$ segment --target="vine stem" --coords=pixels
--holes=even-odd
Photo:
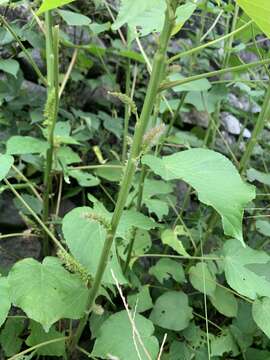
[[[170,0],[168,4],[165,16],[165,22],[160,36],[158,49],[154,57],[153,66],[140,118],[136,123],[132,146],[125,169],[114,212],[112,218],[110,226],[99,261],[97,272],[90,290],[87,305],[87,313],[81,320],[74,336],[70,344],[70,352],[74,351],[88,320],[88,316],[91,311],[100,288],[102,280],[109,258],[111,249],[118,226],[120,220],[122,215],[137,167],[137,164],[140,158],[144,135],[152,112],[154,107],[160,84],[164,74],[164,68],[166,63],[167,49],[175,21],[176,1]]]
[[[257,121],[254,128],[250,141],[249,141],[245,152],[240,162],[240,172],[241,174],[245,171],[248,164],[251,156],[253,152],[254,148],[258,141],[258,139],[264,127],[266,122],[269,118],[270,114],[270,84],[269,84],[262,108]]]

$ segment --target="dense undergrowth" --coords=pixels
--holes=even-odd
[[[270,360],[270,291],[269,204],[270,190],[269,159],[270,75],[269,69],[270,5],[269,0],[120,0],[74,1],[70,0],[16,1],[0,0],[0,105],[0,273],[0,359],[39,359],[52,358],[75,359],[182,360],[227,359]]]

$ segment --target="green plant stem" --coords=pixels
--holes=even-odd
[[[16,172],[19,177],[27,184],[24,185],[26,185],[31,189],[33,193],[37,198],[40,202],[43,202],[42,198],[35,188],[34,186],[20,170],[14,165],[12,165],[12,170]]]
[[[137,199],[136,209],[139,213],[140,212],[142,204],[143,196],[144,184],[147,173],[147,168],[144,164],[140,175],[138,190]],[[132,253],[135,241],[137,229],[135,227],[133,231],[132,230],[131,241],[129,242],[127,255],[124,267],[124,274],[126,273],[132,256]]]
[[[128,139],[128,133],[130,114],[131,114],[130,107],[127,103],[125,106],[124,126],[123,143],[122,155],[122,159],[123,163],[125,161],[127,157]],[[130,97],[131,87],[131,63],[130,59],[128,59],[126,65],[126,70],[125,77],[126,75],[125,84],[125,94]],[[127,42],[129,43],[130,32],[128,28],[127,29],[127,38],[128,36]],[[130,47],[128,44],[128,51]]]
[[[25,56],[29,62],[32,66],[37,75],[43,84],[43,85],[47,86],[47,81],[45,77],[42,74],[38,66],[35,62],[30,54],[21,41],[16,33],[6,20],[4,17],[5,16],[0,15],[0,23],[3,23],[6,28],[13,37],[17,42],[25,55]]]
[[[265,96],[263,105],[257,121],[256,122],[251,138],[248,143],[247,147],[243,156],[241,159],[240,164],[240,172],[241,174],[245,171],[248,164],[251,156],[253,152],[254,148],[257,143],[259,138],[266,123],[269,119],[270,113],[270,84],[269,84],[267,92]]]
[[[252,62],[248,64],[240,65],[210,72],[196,75],[179,80],[175,81],[168,82],[161,84],[160,89],[158,90],[163,91],[169,89],[170,89],[176,86],[181,85],[192,82],[192,81],[199,80],[204,78],[208,78],[225,74],[231,72],[237,72],[246,70],[252,68],[270,63],[270,59],[264,59],[266,60],[255,61],[257,62]]]
[[[59,55],[59,27],[52,28],[52,18],[50,12],[46,12],[46,45],[47,67],[48,89],[48,98],[52,96],[53,91],[54,102],[53,103],[54,107],[53,111],[53,115],[49,122],[48,129],[48,139],[49,147],[47,151],[46,158],[46,164],[44,176],[44,185],[45,191],[44,195],[43,216],[43,220],[45,224],[48,222],[50,211],[50,199],[52,191],[52,172],[54,152],[54,132],[58,114],[59,104],[59,82],[58,75],[59,71],[58,67],[59,67],[58,61]],[[45,234],[43,245],[43,254],[48,256],[49,252],[49,243],[48,238]]]
[[[60,242],[54,235],[51,231],[38,216],[35,212],[26,202],[23,198],[16,190],[12,184],[6,179],[4,179],[4,181],[8,187],[18,199],[22,204],[31,214],[36,221],[41,227],[47,235],[48,235],[58,248],[64,251],[65,251],[65,249]]]
[[[64,341],[68,340],[68,337],[60,337],[62,338],[58,338],[46,341],[33,346],[9,358],[8,360],[22,359],[23,355],[24,355],[42,347],[50,345],[55,343]]]
[[[244,30],[248,27],[254,22],[252,20],[232,32],[229,33],[212,41],[206,43],[197,47],[178,54],[170,58],[168,62],[171,63],[186,56],[188,56],[201,51],[202,50],[206,48],[216,44],[231,37],[233,37],[237,34]]]
[[[106,238],[93,284],[89,294],[87,305],[87,314],[80,322],[77,330],[71,342],[70,348],[71,352],[74,351],[83,331],[88,319],[88,315],[91,311],[100,288],[101,283],[109,258],[111,249],[114,239],[126,202],[141,153],[143,139],[151,114],[153,110],[161,80],[164,74],[164,67],[166,62],[167,48],[174,24],[175,18],[175,4],[173,0],[173,5],[168,5],[166,12],[164,26],[160,36],[158,49],[154,57],[152,73],[151,74],[149,83],[140,118],[136,123],[132,146],[123,177],[114,212],[112,217],[110,230],[109,230]]]

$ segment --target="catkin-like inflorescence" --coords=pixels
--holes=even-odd
[[[156,145],[159,139],[164,132],[165,130],[165,126],[162,122],[162,124],[148,130],[145,134],[143,139],[142,152],[143,153],[147,152],[150,149],[155,145]]]
[[[92,220],[97,222],[103,226],[108,230],[110,229],[110,221],[102,214],[100,214],[95,212],[91,212],[83,214],[83,216],[84,218]]]
[[[125,94],[117,92],[108,92],[109,94],[110,95],[118,98],[121,102],[130,107],[131,112],[135,115],[137,114],[137,108],[135,103],[130,97]]]
[[[62,249],[59,249],[57,253],[58,258],[60,259],[62,263],[68,271],[72,272],[70,273],[78,274],[85,283],[88,284],[92,279],[87,270],[80,264],[66,251]]]
[[[44,118],[43,125],[49,128],[52,124],[54,119],[55,105],[56,103],[55,92],[53,88],[49,93],[47,99],[44,109],[44,114],[43,112]]]

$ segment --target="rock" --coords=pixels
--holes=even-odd
[[[243,96],[237,97],[235,94],[231,93],[228,96],[228,98],[229,104],[237,109],[248,112],[248,111],[254,113],[258,113],[261,111],[261,107],[257,104],[253,102],[250,102],[248,98],[247,97],[242,95]]]
[[[241,60],[245,63],[248,63],[255,62],[259,60],[258,56],[253,52],[248,51],[244,50],[240,52],[240,56]]]
[[[238,135],[241,133],[242,125],[238,119],[233,115],[227,112],[221,112],[221,121],[224,127],[227,132],[234,135]],[[249,130],[248,129],[244,129],[243,133],[243,137],[248,138],[252,137],[251,136],[251,134]]]
[[[190,110],[192,111],[186,113],[182,112],[181,114],[181,118],[184,124],[185,123],[200,126],[206,128],[208,127],[209,123],[209,117],[207,112],[200,112],[195,109]]]
[[[0,269],[6,272],[11,268],[14,263],[21,259],[30,257],[32,258],[39,259],[41,252],[41,243],[37,237],[31,237],[27,236],[27,230],[26,232],[26,236],[16,236],[1,240],[0,253]]]
[[[233,115],[227,112],[222,112],[221,115],[221,120],[225,130],[231,134],[235,135],[239,135],[241,131],[241,126],[239,120]]]
[[[7,12],[5,15],[6,9],[6,6],[0,6],[0,14],[5,16],[8,22],[11,22],[15,20],[22,26],[24,25],[32,19],[32,15],[30,11],[28,6],[24,4],[20,4],[22,5],[18,5],[15,7],[10,7]]]
[[[0,227],[1,229],[6,228],[10,229],[11,228],[18,230],[16,229],[21,229],[25,228],[25,224],[20,216],[18,211],[13,202],[13,197],[9,192],[5,192],[1,194],[0,199]]]

